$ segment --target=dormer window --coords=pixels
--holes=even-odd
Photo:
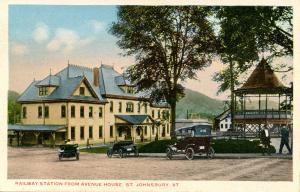
[[[80,95],[83,96],[85,95],[85,87],[80,87],[79,92]]]
[[[133,94],[134,92],[134,87],[128,87],[127,90],[128,95],[129,94]]]
[[[39,87],[39,96],[44,96],[48,95],[48,87]]]

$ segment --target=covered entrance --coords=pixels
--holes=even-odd
[[[115,115],[115,122],[118,133],[118,140],[132,140],[135,142],[139,142],[150,141],[154,139],[152,134],[151,133],[152,128],[154,125],[154,120],[148,115]]]
[[[64,143],[66,130],[65,125],[8,125],[8,131],[14,134],[10,134],[9,143],[11,145],[18,145],[16,146],[25,145],[44,145],[55,146],[55,145]]]

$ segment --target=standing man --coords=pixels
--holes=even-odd
[[[287,148],[289,152],[289,154],[293,154],[292,153],[291,149],[289,145],[289,131],[286,126],[282,126],[281,131],[281,141],[280,145],[279,154],[282,154],[282,150],[284,145],[286,145]]]
[[[270,151],[271,149],[270,143],[271,143],[269,130],[265,127],[262,131],[261,129],[260,136],[261,143],[263,146],[261,147],[263,147],[262,151],[263,155],[266,153],[268,153],[269,156],[271,153]]]

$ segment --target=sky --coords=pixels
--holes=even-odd
[[[66,67],[68,63],[90,67],[99,67],[101,63],[109,65],[113,65],[118,72],[122,72],[125,68],[135,63],[134,57],[125,57],[121,55],[122,51],[116,44],[117,38],[110,34],[108,30],[113,21],[117,21],[117,10],[116,6],[109,6],[101,5],[97,6],[83,5],[62,6],[46,5],[9,5],[9,89],[22,93],[29,85],[34,80],[41,80],[51,73],[54,74]],[[210,97],[220,99],[227,99],[229,95],[229,91],[217,96],[218,84],[212,80],[213,73],[223,70],[225,65],[216,60],[212,62],[211,66],[197,73],[198,78],[195,80],[188,80],[182,83],[185,87],[202,93]]]

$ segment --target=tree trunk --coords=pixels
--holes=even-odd
[[[175,127],[176,111],[176,100],[175,102],[171,102],[170,104],[171,108],[171,128],[170,132],[171,136],[171,139],[175,139],[176,138],[175,131]]]
[[[231,98],[230,107],[231,121],[232,129],[235,130],[234,115],[235,111],[234,110],[234,104],[235,106],[234,99],[234,84],[233,69],[234,71],[233,67],[233,63],[231,58],[229,59],[230,65],[230,84]]]

